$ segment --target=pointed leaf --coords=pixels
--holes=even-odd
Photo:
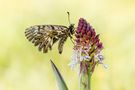
[[[53,60],[50,60],[51,62],[52,67],[55,75],[56,77],[57,82],[59,89],[60,90],[68,90],[67,86],[64,80],[59,71],[55,65],[52,61]]]

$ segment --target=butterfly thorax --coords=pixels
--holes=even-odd
[[[68,35],[71,39],[72,37],[73,33],[74,35],[74,28],[75,30],[74,25],[75,24],[70,24],[70,26],[68,28]]]

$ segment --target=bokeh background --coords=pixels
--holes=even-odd
[[[57,44],[54,46],[52,51],[47,54],[44,54],[38,51],[36,47],[34,47],[32,43],[28,42],[24,36],[24,32],[26,28],[32,25],[41,24],[57,24],[64,25],[68,26],[67,13],[68,10],[71,14],[71,22],[76,24],[77,27],[78,19],[81,17],[85,18],[96,30],[96,32],[100,34],[101,41],[104,43],[104,48],[103,53],[105,57],[105,62],[109,67],[108,69],[104,69],[102,65],[98,65],[92,77],[92,90],[135,90],[135,0],[0,0],[0,90],[58,90],[53,72],[50,63],[51,58],[60,70],[70,90],[78,90],[78,78],[77,69],[71,70],[68,64],[71,60],[72,50],[73,45],[69,39],[68,40],[65,45],[63,55],[58,55]]]

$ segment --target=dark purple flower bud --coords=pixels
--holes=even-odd
[[[80,38],[80,35],[79,34],[75,34],[76,38]]]
[[[100,40],[98,39],[95,40],[96,45],[98,45],[98,44]]]
[[[86,33],[85,29],[82,29],[81,32],[82,35]]]
[[[78,34],[82,33],[81,32],[81,30],[79,29],[75,32]]]
[[[89,36],[86,35],[85,38],[87,40],[89,40]]]
[[[87,22],[85,25],[84,23],[83,29],[85,29],[86,31],[87,27]]]
[[[95,37],[93,35],[91,38],[91,42],[94,43],[95,39]]]
[[[100,34],[96,35],[95,39],[95,43],[99,42],[99,35]]]
[[[88,31],[87,34],[89,36],[91,36],[91,31]]]
[[[96,39],[98,39],[100,34],[97,34],[95,38]]]
[[[99,44],[98,42],[97,48],[102,49],[103,47],[102,42],[100,42]]]
[[[83,24],[87,22],[82,18],[80,18],[79,21],[79,23],[83,23]]]
[[[80,39],[78,38],[74,41],[76,41],[76,43],[80,43]]]
[[[85,30],[85,27],[82,27],[82,30]]]
[[[88,22],[87,27],[87,29],[85,30],[89,31],[90,29],[90,24]]]
[[[95,29],[92,29],[92,36],[95,36],[96,34]]]
[[[81,18],[80,17],[79,22],[81,22],[85,19]]]
[[[78,29],[76,30],[81,31],[82,27],[81,28],[80,26],[76,28]]]
[[[78,25],[79,27],[83,27],[83,23],[81,22],[79,22]]]

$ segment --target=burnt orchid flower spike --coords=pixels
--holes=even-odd
[[[75,44],[73,50],[73,54],[72,59],[70,64],[71,68],[74,68],[78,63],[80,67],[79,80],[80,80],[79,84],[80,84],[79,90],[90,90],[90,80],[91,76],[94,71],[96,65],[101,64],[103,64],[104,67],[103,59],[104,59],[102,54],[101,52],[103,48],[103,45],[99,38],[99,34],[98,33],[97,35],[95,30],[85,19],[81,18],[80,17],[75,35]]]

